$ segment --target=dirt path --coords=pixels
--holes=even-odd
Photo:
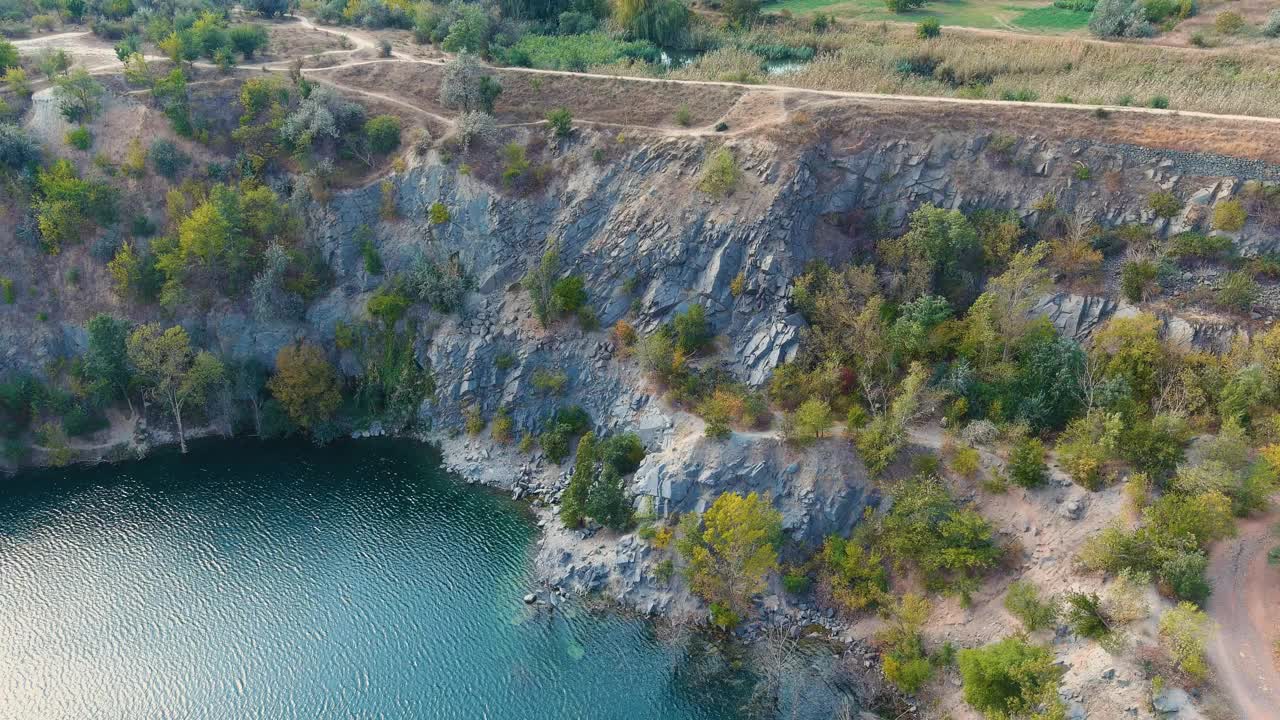
[[[1233,699],[1242,717],[1252,720],[1280,720],[1280,675],[1275,654],[1275,644],[1280,638],[1280,568],[1270,567],[1266,558],[1268,550],[1280,541],[1270,530],[1280,519],[1280,511],[1273,511],[1262,517],[1249,519],[1239,523],[1239,537],[1218,544],[1211,553],[1210,578],[1214,589],[1207,609],[1219,627],[1210,644],[1209,653],[1222,689]]]
[[[1187,117],[1216,120],[1280,125],[1280,118],[1123,106],[1026,102],[934,96],[894,95],[853,91],[823,90],[771,84],[755,84],[705,80],[680,80],[664,78],[628,76],[516,67],[501,67],[502,72],[589,78],[602,80],[657,84],[676,84],[700,87],[722,87],[749,91],[815,95],[836,98],[883,102],[887,101],[941,105],[989,106],[1049,109],[1061,114],[1093,113],[1100,108],[1113,113]],[[57,45],[70,51],[100,56],[106,53],[89,32],[72,32],[19,41],[16,45],[27,52],[50,46],[55,41],[69,41]],[[376,47],[376,41],[363,31],[341,28],[320,27],[299,16],[298,21],[303,28],[316,30],[347,39],[354,49],[326,51],[325,55],[349,54]],[[357,67],[381,63],[407,63],[438,66],[446,64],[448,60],[412,58],[393,52],[391,57],[356,61],[312,70],[317,71],[339,67]],[[291,60],[281,60],[264,63],[241,65],[241,69],[280,69],[288,66]],[[95,67],[95,71],[103,71],[111,66]],[[208,64],[195,63],[203,68]]]

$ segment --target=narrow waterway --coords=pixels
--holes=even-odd
[[[531,585],[529,563],[536,530],[514,502],[443,476],[437,456],[426,446],[398,441],[341,442],[321,450],[305,444],[212,443],[197,445],[187,457],[168,452],[136,463],[35,472],[0,479],[0,717],[27,720],[197,718],[223,719],[442,718],[715,720],[739,717],[754,682],[740,664],[713,650],[679,651],[655,639],[650,624],[616,614],[587,612],[571,605],[556,613],[526,607],[520,599]]]

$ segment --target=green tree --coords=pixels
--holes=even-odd
[[[0,70],[13,67],[18,67],[20,63],[20,57],[16,46],[9,42],[0,39]]]
[[[964,599],[971,590],[978,574],[993,566],[1002,554],[990,524],[975,511],[958,507],[944,485],[935,477],[919,476],[903,481],[893,493],[893,504],[881,522],[881,545],[899,567],[913,565],[921,571],[929,587],[957,591]]]
[[[79,123],[91,120],[100,108],[101,98],[105,92],[104,87],[83,68],[77,67],[68,74],[56,79],[54,94],[59,103],[60,112],[69,122]]]
[[[274,398],[281,403],[294,423],[305,429],[312,429],[332,418],[342,400],[339,378],[336,371],[319,347],[311,344],[295,343],[281,348],[276,357],[276,371],[267,384]]]
[[[563,138],[569,137],[572,131],[572,123],[573,119],[572,114],[567,108],[560,107],[548,111],[546,115],[546,120],[548,124],[552,129],[556,137]]]
[[[833,423],[830,404],[823,400],[816,398],[810,398],[800,405],[791,418],[794,429],[793,437],[800,442],[806,442],[821,438],[830,428]]]
[[[904,693],[914,694],[933,676],[933,666],[925,650],[921,630],[927,620],[931,609],[930,604],[924,596],[908,593],[889,606],[886,613],[888,625],[877,637],[886,645],[883,662],[885,676]]]
[[[1207,642],[1214,629],[1214,624],[1201,609],[1186,601],[1161,615],[1159,623],[1159,635],[1160,645],[1169,655],[1178,668],[1192,677],[1201,680],[1207,677],[1209,670],[1206,653]]]
[[[594,433],[587,432],[579,441],[573,473],[561,499],[560,517],[565,526],[572,528],[580,526],[587,513],[587,507],[591,486],[595,477],[597,459],[595,437]]]
[[[266,29],[259,25],[239,25],[232,28],[229,34],[229,43],[234,50],[242,55],[246,61],[251,61],[258,50],[266,47],[268,40]]]
[[[553,301],[553,290],[559,270],[559,256],[558,243],[554,239],[550,240],[538,264],[527,273],[522,281],[522,287],[529,292],[535,316],[544,328],[549,325],[553,317],[554,308]]]
[[[398,117],[391,115],[378,115],[368,121],[365,126],[365,131],[371,151],[378,154],[384,155],[396,149],[401,144],[401,124]]]
[[[855,612],[880,602],[888,588],[887,584],[888,576],[881,554],[873,549],[868,549],[854,541],[833,534],[827,538],[821,551],[820,590],[828,595],[831,602],[846,612]]]
[[[1010,479],[1019,486],[1029,488],[1038,487],[1048,481],[1048,470],[1044,457],[1045,453],[1043,443],[1038,438],[1028,438],[1015,446],[1010,456],[1008,467]]]
[[[678,547],[688,564],[686,568],[693,590],[709,602],[722,604],[741,617],[749,610],[751,596],[766,589],[766,576],[778,567],[778,547],[781,540],[781,514],[764,498],[755,493],[744,496],[734,493],[726,493],[719,496],[700,518],[690,513],[682,523],[682,535]]]
[[[222,363],[208,351],[193,351],[188,334],[180,325],[162,331],[158,324],[150,323],[134,329],[127,342],[128,356],[148,397],[165,404],[175,420],[181,452],[187,452],[182,416],[184,407],[203,404],[209,391],[224,381],[224,369]]]
[[[1054,706],[1061,702],[1056,696],[1061,671],[1055,666],[1052,653],[1048,648],[1030,644],[1021,639],[1011,637],[981,648],[960,650],[958,662],[963,681],[964,695],[966,702],[989,718],[997,719],[1022,716],[1051,717],[1042,713],[1042,706]]]
[[[133,379],[133,372],[130,366],[127,345],[130,329],[129,322],[104,314],[98,314],[91,319],[87,325],[88,342],[82,370],[91,394],[102,401],[123,397],[133,416],[134,410],[130,394],[130,386]]]
[[[1058,602],[1053,598],[1043,598],[1038,588],[1029,581],[1020,580],[1012,583],[1009,587],[1004,600],[1004,607],[1011,613],[1018,617],[1029,632],[1052,627],[1056,621],[1059,613]]]

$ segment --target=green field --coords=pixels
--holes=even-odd
[[[952,26],[1048,33],[1063,33],[1079,30],[1087,24],[1089,13],[1054,8],[1049,0],[940,0],[929,3],[918,11],[907,13],[894,13],[889,11],[882,0],[783,0],[764,5],[767,12],[788,11],[795,15],[820,11],[844,18],[868,21],[887,21],[916,22],[933,16],[944,26]]]

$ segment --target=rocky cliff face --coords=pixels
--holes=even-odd
[[[847,443],[834,442],[804,453],[783,447],[773,437],[738,434],[722,443],[701,439],[701,421],[667,408],[632,362],[618,357],[606,328],[626,315],[644,332],[693,303],[703,304],[720,339],[717,361],[747,383],[758,384],[797,352],[805,324],[787,303],[792,280],[811,260],[847,260],[903,225],[909,212],[923,202],[968,210],[986,207],[1016,210],[1032,226],[1045,219],[1047,195],[1056,209],[1106,225],[1155,221],[1144,199],[1161,188],[1191,199],[1180,216],[1156,225],[1162,235],[1204,225],[1206,208],[1238,191],[1243,179],[1280,180],[1278,168],[1226,158],[1078,141],[1001,137],[986,130],[954,131],[919,140],[890,135],[843,137],[857,129],[847,128],[807,145],[746,136],[728,139],[744,178],[729,198],[713,199],[695,188],[711,144],[698,137],[636,138],[623,142],[586,130],[549,151],[546,186],[517,193],[463,172],[433,152],[392,177],[400,220],[382,221],[380,183],[338,194],[326,205],[300,199],[307,221],[307,241],[319,247],[335,273],[334,287],[297,321],[261,321],[239,300],[177,318],[208,345],[233,358],[255,357],[269,362],[280,347],[301,337],[331,348],[349,373],[358,369],[354,357],[335,349],[337,327],[364,317],[366,298],[382,280],[365,275],[356,234],[362,224],[371,228],[389,275],[407,270],[419,256],[458,261],[475,283],[462,311],[446,315],[415,307],[421,333],[416,353],[436,374],[438,393],[421,408],[452,467],[467,477],[536,497],[545,509],[554,502],[566,479],[564,469],[477,438],[458,437],[464,409],[477,405],[485,416],[509,407],[518,433],[532,431],[563,402],[583,405],[601,429],[638,431],[651,451],[630,487],[660,513],[699,511],[719,493],[731,490],[770,492],[794,538],[809,542],[849,528],[872,495],[871,484]],[[656,591],[644,549],[632,541],[590,544],[557,530],[548,537],[540,563],[553,583],[585,589],[607,587],[650,610],[672,601]],[[40,370],[50,359],[74,355],[85,343],[78,318],[120,307],[108,296],[100,263],[92,266],[94,292],[63,301],[79,305],[60,320],[39,325],[0,306],[0,370]],[[581,274],[603,330],[585,332],[573,321],[541,329],[518,282],[552,239],[558,244],[563,271]],[[1040,307],[1060,328],[1082,337],[1125,306],[1112,296],[1056,293]],[[1170,326],[1193,343],[1222,343],[1236,328],[1211,318],[1193,323],[1170,315]],[[1252,221],[1232,238],[1244,253],[1272,251],[1280,242],[1274,232]],[[531,384],[537,369],[562,370],[569,378],[563,397],[546,397]],[[432,224],[426,210],[437,201],[451,209],[448,223]],[[1,241],[17,248],[19,241],[7,231]],[[497,358],[509,354],[516,360],[508,369]]]

